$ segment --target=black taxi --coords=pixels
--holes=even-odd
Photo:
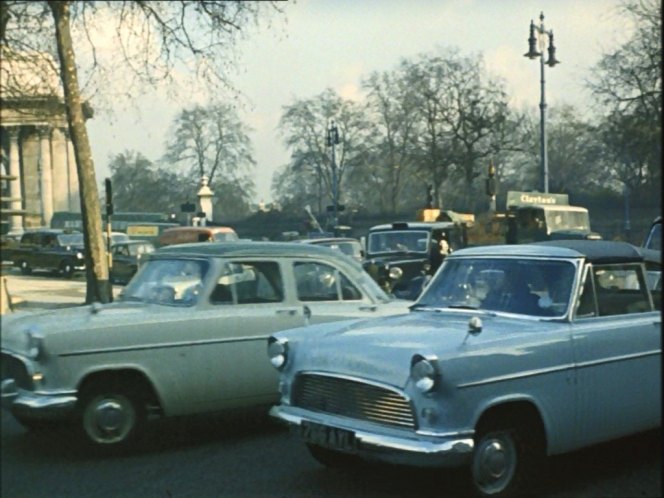
[[[460,225],[452,221],[414,222],[396,222],[389,224],[376,225],[370,229],[366,238],[366,252],[363,267],[387,292],[406,299],[415,299],[427,278],[435,273],[447,254],[466,245],[463,231]]]

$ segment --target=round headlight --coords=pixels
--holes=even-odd
[[[403,275],[403,270],[399,267],[391,267],[389,271],[389,275],[390,279],[395,280],[399,280]]]
[[[427,359],[420,355],[415,355],[411,362],[411,377],[417,389],[423,393],[430,392],[435,387],[437,374],[436,369],[433,362],[436,358],[431,358]]]
[[[79,259],[84,259],[84,257],[83,253],[79,252],[76,253],[76,258]]]
[[[271,364],[278,370],[282,370],[288,360],[288,344],[287,340],[270,337],[268,343],[268,356]]]

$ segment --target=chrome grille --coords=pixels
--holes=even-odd
[[[21,360],[8,354],[3,353],[0,360],[2,380],[9,378],[14,379],[17,387],[28,390],[32,390],[33,386],[32,381],[25,365]]]
[[[296,377],[293,387],[291,403],[295,406],[307,409],[400,427],[415,428],[415,422],[410,403],[404,396],[395,391],[378,386],[350,379],[316,374],[301,374]]]

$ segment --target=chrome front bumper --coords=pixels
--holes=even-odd
[[[462,466],[469,463],[474,449],[473,434],[457,434],[453,436],[448,435],[418,434],[417,432],[399,433],[404,431],[396,431],[392,434],[351,426],[345,418],[323,416],[319,417],[312,412],[289,406],[277,405],[270,409],[270,415],[293,427],[300,427],[304,421],[350,431],[354,434],[359,447],[354,453],[367,458],[393,463],[429,467],[451,467]]]
[[[73,393],[60,392],[44,393],[26,391],[18,388],[13,379],[6,379],[2,381],[0,389],[2,400],[2,407],[17,416],[31,419],[50,420],[54,420],[67,418],[73,411],[78,399]]]

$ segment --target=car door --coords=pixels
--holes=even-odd
[[[116,244],[113,249],[112,254],[112,271],[114,279],[122,281],[128,281],[132,274],[131,263],[133,257],[129,255],[130,247],[128,244]]]
[[[602,441],[657,426],[661,423],[661,314],[652,308],[652,302],[646,288],[641,264],[588,266],[584,288],[577,307],[572,335],[575,355],[577,391],[577,429],[579,445]]]
[[[350,318],[362,318],[376,315],[377,305],[362,291],[362,287],[346,272],[326,262],[305,260],[292,262],[292,272],[297,300],[310,311],[310,323],[314,324]]]
[[[58,270],[63,250],[58,242],[57,235],[53,234],[43,234],[40,243],[41,247],[35,255],[40,260],[34,264],[35,266],[52,270]]]
[[[256,260],[241,260],[223,265],[208,296],[204,297],[201,309],[191,316],[186,326],[191,345],[184,350],[178,361],[188,366],[187,395],[200,411],[215,410],[274,402],[278,397],[278,380],[276,371],[266,357],[267,338],[274,332],[304,325],[306,320],[302,306],[287,301],[282,270],[278,261]]]

